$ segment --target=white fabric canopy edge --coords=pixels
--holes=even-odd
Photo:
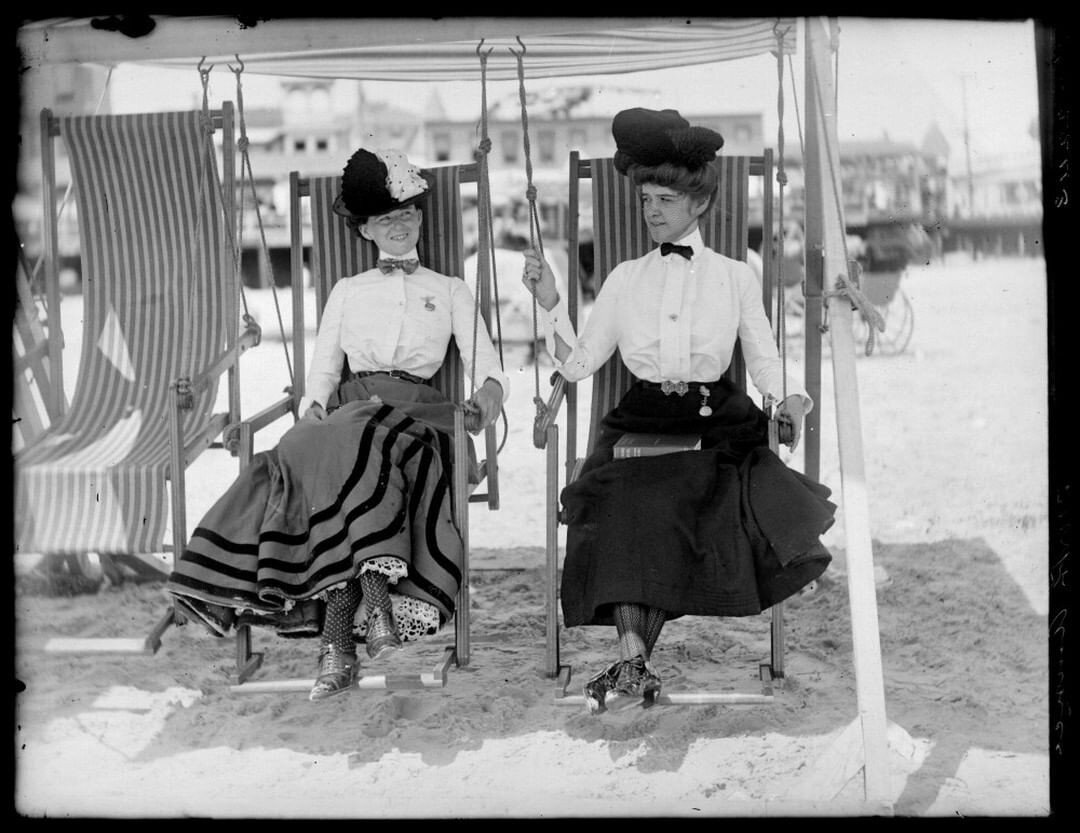
[[[784,33],[784,52],[796,52],[796,18],[475,18],[280,18],[244,25],[235,17],[218,16],[200,17],[160,16],[149,34],[135,38],[94,25],[94,17],[33,22],[18,29],[18,42],[26,68],[74,62],[110,65],[130,63],[164,66],[186,66],[205,57],[209,63],[243,61],[246,71],[254,74],[395,81],[475,80],[478,62],[477,49],[482,40],[491,81],[516,78],[516,59],[510,51],[525,48],[525,69],[530,77],[622,73],[734,60],[772,52],[777,48],[777,30]]]

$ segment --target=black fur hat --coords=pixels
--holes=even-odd
[[[612,122],[612,132],[617,148],[614,158],[615,168],[624,176],[632,164],[651,166],[667,162],[684,167],[692,171],[702,168],[714,160],[725,140],[719,133],[707,127],[693,126],[675,110],[667,109],[659,111],[642,108],[633,108],[617,113]]]
[[[410,163],[402,152],[393,150],[379,150],[374,152],[361,148],[349,159],[344,169],[340,193],[334,204],[334,211],[348,220],[355,228],[369,218],[421,202],[426,196],[434,181],[433,177]]]

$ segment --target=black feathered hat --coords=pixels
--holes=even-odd
[[[383,150],[371,151],[361,148],[349,159],[344,169],[340,193],[332,209],[356,227],[370,218],[421,202],[426,196],[434,181],[433,177],[409,162],[404,153],[396,150]]]
[[[619,112],[613,119],[612,132],[617,148],[614,158],[615,168],[624,176],[632,164],[651,166],[667,162],[684,167],[691,171],[700,169],[714,160],[717,152],[725,144],[722,135],[707,127],[693,126],[674,109],[656,110],[633,108]]]

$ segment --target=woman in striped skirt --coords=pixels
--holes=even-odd
[[[466,406],[468,430],[476,434],[497,418],[510,389],[494,348],[483,329],[474,337],[474,298],[463,280],[434,272],[418,262],[417,248],[429,179],[399,151],[360,149],[347,161],[335,209],[357,233],[380,250],[377,267],[337,281],[326,300],[298,421],[272,450],[259,453],[196,527],[165,588],[183,615],[203,622],[212,633],[223,637],[237,624],[265,625],[286,636],[320,636],[319,671],[310,699],[319,700],[349,690],[358,669],[356,639],[364,641],[370,659],[400,647],[403,641],[434,633],[453,616],[454,600],[462,577],[463,547],[451,505],[450,472],[454,405],[426,382],[438,371],[453,336],[471,379],[484,380]]]
[[[792,450],[800,439],[803,417],[813,404],[796,379],[786,381],[754,272],[746,263],[725,257],[704,245],[698,221],[712,206],[720,182],[713,162],[724,138],[709,128],[692,126],[675,111],[637,108],[617,113],[611,128],[616,142],[615,169],[639,187],[643,213],[656,248],[639,258],[621,263],[607,275],[580,335],[575,333],[547,263],[537,251],[526,251],[523,280],[541,306],[549,349],[565,379],[576,382],[599,370],[616,351],[637,381],[600,424],[597,441],[578,478],[562,491],[568,530],[561,594],[565,625],[614,625],[620,657],[585,683],[584,692],[590,712],[655,701],[663,684],[650,658],[665,621],[684,615],[743,616],[758,614],[820,576],[832,558],[818,539],[834,520],[829,490],[785,466],[768,447],[768,417],[751,399],[723,378],[738,338],[755,388],[778,406],[777,418],[788,430]],[[700,449],[614,460],[614,444],[627,432],[700,436]]]

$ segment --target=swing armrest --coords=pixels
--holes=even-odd
[[[534,429],[533,436],[534,446],[539,449],[544,449],[546,445],[548,430],[556,422],[561,405],[565,397],[568,382],[561,374],[555,373],[552,379],[552,390],[546,404],[538,403],[538,412],[534,422]]]
[[[253,321],[249,321],[247,326],[235,345],[220,352],[210,364],[202,371],[191,378],[190,386],[193,391],[197,391],[210,384],[227,370],[237,364],[241,354],[252,347],[257,346],[261,339],[261,330]]]
[[[256,432],[287,415],[295,416],[296,402],[290,388],[286,390],[287,395],[268,406],[254,415],[243,421],[251,427],[252,434]]]

